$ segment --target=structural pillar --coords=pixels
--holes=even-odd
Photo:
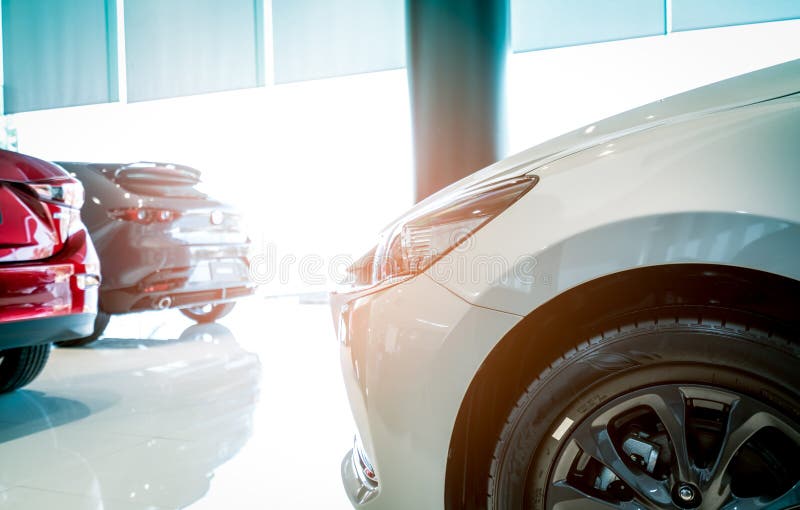
[[[477,170],[502,158],[505,136],[504,101],[504,84],[506,60],[509,49],[509,0],[406,0],[407,64],[412,117],[415,171],[415,196],[417,201]]]

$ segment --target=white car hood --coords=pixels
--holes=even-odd
[[[629,134],[671,123],[679,122],[703,115],[766,101],[800,92],[800,59],[725,80],[657,101],[577,129],[516,154],[476,172],[452,184],[420,202],[413,210],[426,209],[436,203],[446,202],[453,193],[472,186],[531,172],[552,161]]]

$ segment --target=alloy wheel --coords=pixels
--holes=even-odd
[[[555,510],[623,509],[780,510],[800,508],[800,428],[773,405],[729,389],[706,386],[669,384],[641,389],[612,400],[575,425],[566,416],[563,422],[570,430],[551,472],[546,497],[546,507]]]

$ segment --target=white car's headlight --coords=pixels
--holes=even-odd
[[[539,176],[523,175],[488,183],[480,183],[448,196],[446,200],[438,200],[411,212],[388,228],[381,234],[378,244],[349,268],[349,285],[358,288],[374,287],[398,283],[421,273],[467,239],[483,226],[505,210],[537,184]]]

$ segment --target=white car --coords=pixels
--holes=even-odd
[[[358,430],[355,446],[342,462],[344,486],[355,507],[374,509],[748,509],[800,509],[800,64],[798,60],[687,92],[593,124],[501,161],[454,184],[417,205],[380,235],[375,248],[351,267],[352,285],[331,295],[347,390]]]

